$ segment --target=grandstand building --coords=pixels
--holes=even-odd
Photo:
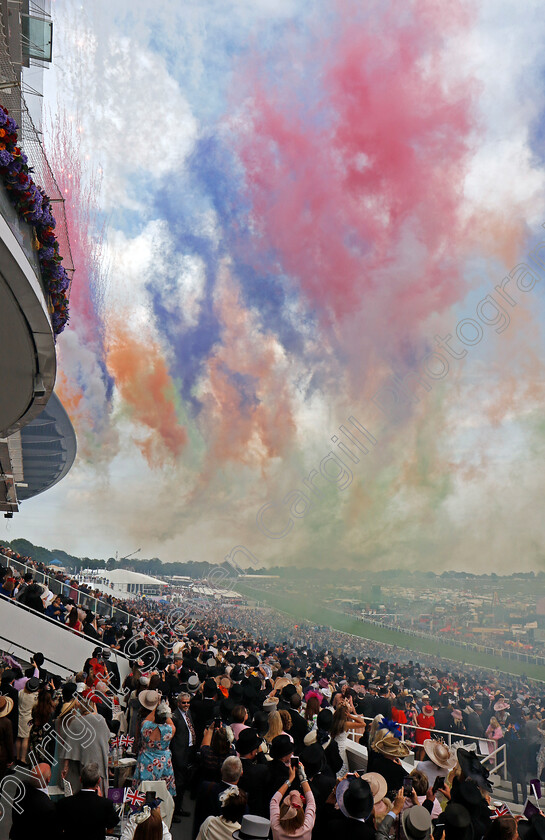
[[[57,397],[53,395],[56,376],[56,327],[51,296],[37,252],[39,247],[35,226],[27,221],[15,207],[2,178],[0,178],[0,510],[9,518],[18,510],[20,502],[46,490],[61,479],[71,467],[76,453],[76,437],[70,421]],[[33,181],[48,196],[56,221],[55,233],[67,275],[71,280],[73,268],[64,212],[64,202],[46,157],[39,132],[25,100],[25,93],[36,101],[36,92],[24,78],[31,78],[34,86],[41,70],[52,58],[52,23],[44,3],[37,4],[24,0],[0,0],[0,103],[19,126],[17,142],[33,170]]]

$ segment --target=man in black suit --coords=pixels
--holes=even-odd
[[[323,748],[319,743],[313,743],[302,750],[299,757],[307,775],[310,787],[315,799],[316,807],[315,823],[312,834],[313,840],[324,840],[329,836],[327,830],[327,822],[337,816],[332,805],[327,805],[326,801],[335,786],[335,776],[328,766]]]
[[[39,764],[34,767],[30,777],[24,784],[25,792],[22,799],[18,799],[17,793],[8,788],[6,795],[13,795],[12,820],[12,825],[9,836],[11,840],[26,840],[30,837],[40,837],[40,840],[55,840],[59,837],[55,804],[49,799],[48,786],[51,776],[51,767],[47,764]],[[20,814],[18,809],[23,809]]]
[[[173,713],[172,718],[176,731],[170,743],[175,780],[176,790],[173,821],[178,823],[181,816],[189,816],[190,812],[183,810],[183,799],[184,793],[191,780],[196,749],[196,735],[190,709],[191,696],[185,692],[178,694],[177,707]]]
[[[83,766],[81,773],[81,790],[76,794],[59,801],[57,805],[57,815],[59,826],[59,832],[56,836],[65,840],[104,840],[105,834],[111,834],[120,821],[112,801],[98,795],[100,783],[100,774],[97,762]]]
[[[269,815],[269,801],[265,795],[265,786],[268,781],[268,762],[264,755],[259,749],[261,745],[261,739],[254,728],[249,727],[240,731],[236,744],[236,749],[240,756],[242,764],[242,775],[238,787],[246,792],[248,801],[248,809],[250,813],[265,817]]]
[[[301,698],[297,691],[290,697],[290,707],[288,710],[292,721],[292,725],[290,733],[294,740],[295,748],[297,755],[304,748],[304,739],[308,732],[308,727],[307,723],[300,713],[299,710],[301,706]]]
[[[381,714],[387,719],[391,719],[392,715],[392,703],[388,696],[389,690],[387,686],[382,686],[379,690],[379,696],[375,698],[373,705],[374,709],[374,716]]]
[[[221,782],[202,781],[198,792],[195,805],[193,832],[192,837],[196,838],[201,825],[208,816],[220,816],[222,805],[220,795],[230,788],[237,786],[242,774],[241,758],[231,755],[224,759],[221,769]]]
[[[436,711],[434,716],[435,720],[435,730],[451,732],[453,728],[452,707],[448,695],[444,694],[440,697],[441,707]]]
[[[120,691],[121,682],[119,669],[117,663],[111,659],[111,652],[109,648],[105,648],[102,653],[105,668],[109,677],[109,685],[113,687],[116,691]]]

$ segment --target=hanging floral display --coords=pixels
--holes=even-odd
[[[49,198],[33,181],[27,157],[17,145],[18,135],[18,125],[5,108],[0,105],[0,177],[19,216],[35,228],[38,245],[38,258],[44,286],[49,296],[52,326],[55,335],[61,333],[68,322],[69,312],[68,293],[70,282],[66,271],[63,266],[55,230],[56,223],[52,212]]]

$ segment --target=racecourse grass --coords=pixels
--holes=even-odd
[[[425,653],[467,664],[499,671],[509,674],[523,675],[538,680],[545,680],[545,668],[537,665],[487,654],[430,639],[412,636],[401,631],[392,630],[346,616],[327,608],[324,604],[310,603],[302,596],[284,594],[256,589],[237,582],[233,587],[242,595],[264,603],[294,618],[295,623],[299,620],[307,620],[317,625],[326,625],[338,630],[366,639],[389,644],[417,653]]]

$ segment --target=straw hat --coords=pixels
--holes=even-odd
[[[385,735],[379,740],[375,741],[373,747],[375,750],[388,757],[397,758],[402,758],[407,756],[411,751],[409,746],[391,733],[385,729]]]
[[[443,769],[451,771],[456,766],[457,762],[456,753],[444,743],[433,739],[426,739],[423,744],[424,749],[428,757],[434,764]]]
[[[12,711],[14,703],[13,699],[7,696],[0,695],[0,718],[8,715]]]
[[[161,699],[161,696],[158,691],[148,689],[148,690],[141,691],[138,695],[138,700],[142,706],[150,711],[154,711],[158,705]]]
[[[68,701],[62,704],[61,710],[58,717],[61,718],[70,713],[74,709],[79,706],[79,697],[75,697]]]
[[[374,802],[376,804],[382,800],[386,795],[388,787],[386,780],[381,774],[374,772],[370,772],[362,775],[361,778],[369,783]]]

